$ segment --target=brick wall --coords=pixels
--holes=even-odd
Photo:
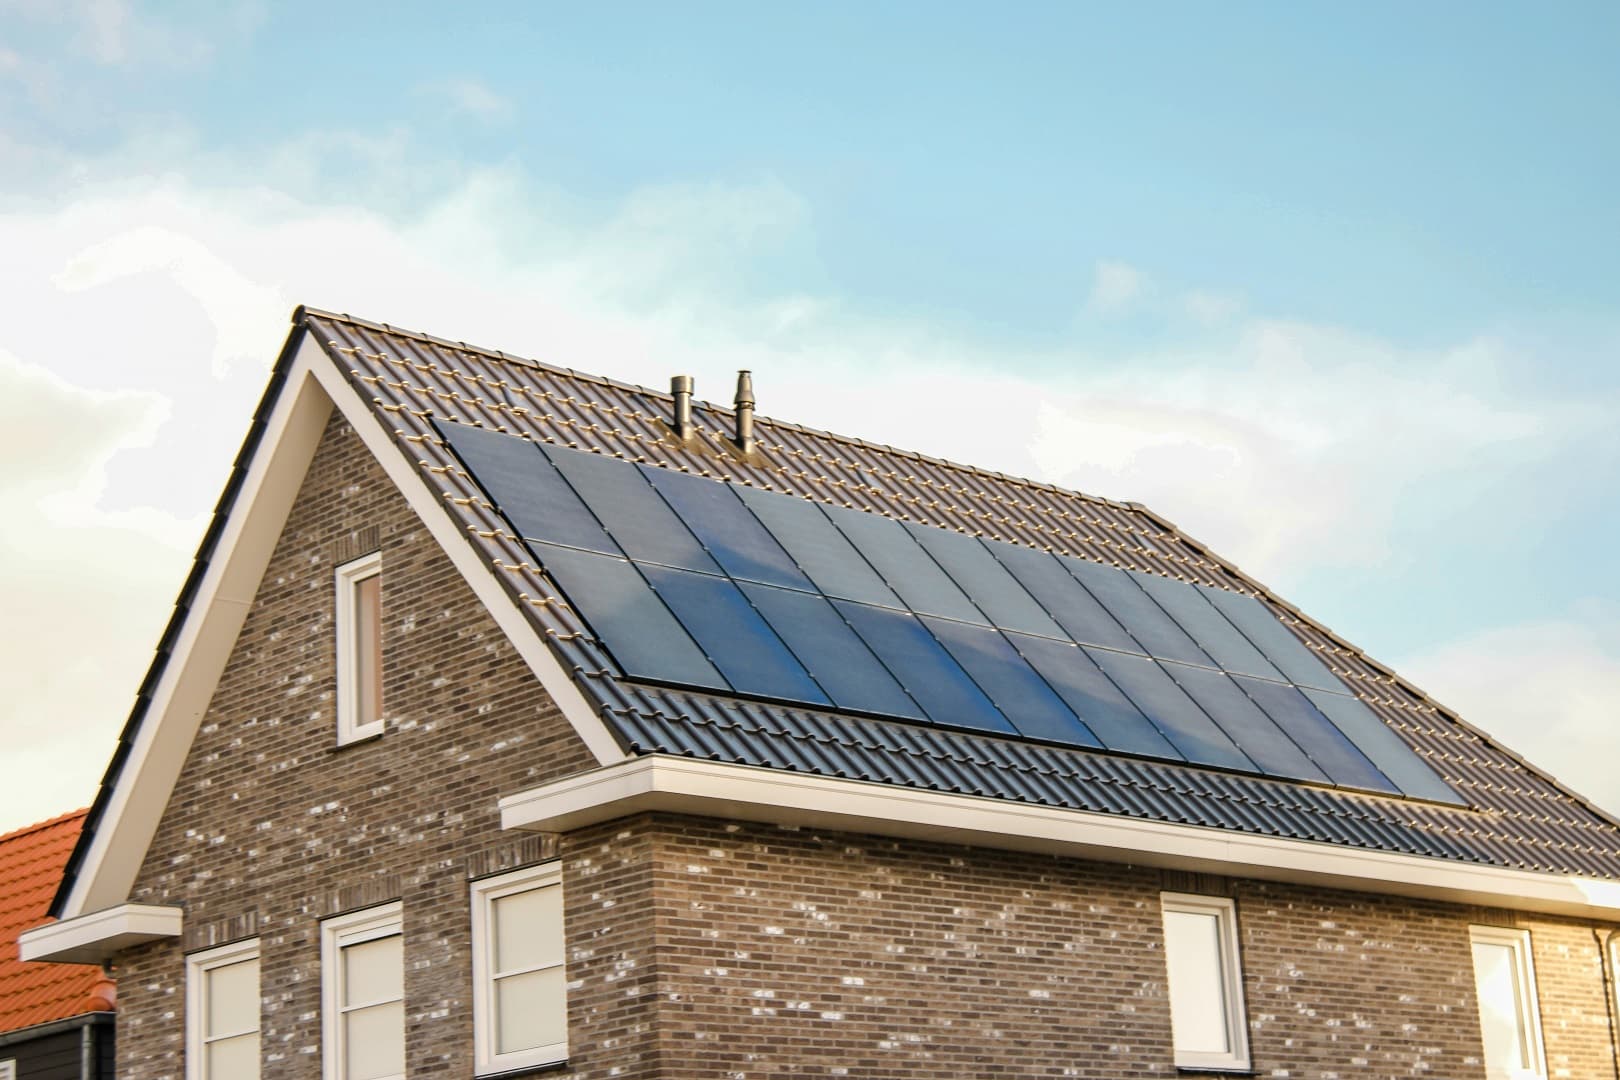
[[[468,892],[469,856],[480,870],[498,870],[515,838],[499,830],[497,798],[595,763],[537,685],[533,676],[352,431],[335,415],[324,435],[131,895],[134,902],[185,906],[186,940],[137,949],[121,959],[120,1076],[130,1080],[183,1076],[183,950],[255,933],[260,937],[266,1077],[317,1076],[320,1041],[319,918],[342,909],[402,897],[405,909],[407,1011],[413,1076],[467,1076],[471,1041]],[[334,564],[377,548],[382,552],[387,734],[374,741],[335,749]]]
[[[571,1078],[934,1077],[1174,1076],[1158,905],[1161,888],[1225,893],[1238,903],[1252,1046],[1258,1075],[1301,1078],[1482,1077],[1466,927],[1474,920],[1531,927],[1552,1074],[1584,1080],[1612,1077],[1608,1017],[1590,925],[1269,883],[1202,878],[1084,861],[646,814],[561,837],[569,944]],[[119,1074],[128,1080],[182,1077],[184,950],[256,934],[261,942],[266,1078],[316,1077],[320,1059],[319,918],[394,898],[403,900],[410,1075],[464,1077],[471,1073],[469,878],[557,852],[557,841],[501,833],[496,799],[593,763],[425,530],[340,419],[326,433],[131,897],[187,908],[185,939],[132,950],[120,960]],[[383,552],[387,734],[375,741],[335,750],[332,566],[372,548]]]

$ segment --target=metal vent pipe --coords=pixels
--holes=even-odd
[[[742,369],[738,374],[735,402],[736,418],[736,433],[735,444],[745,455],[750,453],[755,449],[754,420],[754,412],[755,400],[750,372]]]
[[[674,399],[674,425],[677,436],[683,442],[689,441],[695,432],[692,415],[692,397],[694,386],[694,379],[688,375],[676,375],[671,378],[671,392]]]

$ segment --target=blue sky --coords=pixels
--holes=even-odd
[[[0,376],[8,498],[28,509],[0,531],[13,565],[0,725],[53,783],[0,799],[0,829],[86,802],[116,732],[294,303],[307,302],[658,385],[679,367],[718,397],[735,367],[755,368],[763,412],[1152,505],[1574,786],[1618,808],[1610,717],[1620,699],[1620,579],[1609,555],[1620,532],[1620,199],[1620,10],[1611,5],[1130,5],[777,5],[486,6],[450,21],[439,7],[0,1]]]

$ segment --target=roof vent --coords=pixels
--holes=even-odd
[[[742,369],[738,374],[735,402],[736,418],[736,430],[735,445],[745,455],[751,454],[755,448],[756,442],[754,434],[754,411],[755,401],[750,372]]]
[[[676,375],[671,378],[671,391],[674,401],[674,428],[679,439],[684,443],[691,439],[695,431],[692,416],[692,399],[694,380],[690,375]]]

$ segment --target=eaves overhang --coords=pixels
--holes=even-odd
[[[51,923],[24,932],[18,936],[19,958],[24,961],[40,961],[64,963],[104,963],[123,950],[153,941],[179,937],[182,928],[183,908],[126,903],[72,918]]]
[[[664,755],[645,755],[504,797],[498,802],[504,828],[562,833],[637,813],[651,811],[856,832],[909,839],[1059,855],[1425,899],[1609,920],[1620,918],[1620,882],[1552,873],[1533,872],[1054,807]]]

